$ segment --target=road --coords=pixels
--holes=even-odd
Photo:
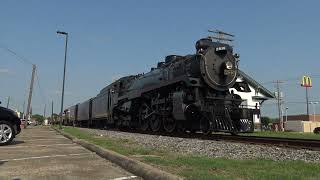
[[[0,179],[68,179],[111,179],[115,180],[138,179],[137,177],[114,164],[100,157],[94,153],[74,143],[73,142],[47,127],[30,127],[27,129],[22,129],[22,131],[14,140],[11,145],[5,146],[0,146]]]

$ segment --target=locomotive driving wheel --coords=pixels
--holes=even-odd
[[[148,129],[149,125],[149,121],[152,111],[152,110],[145,101],[140,107],[139,112],[139,122],[140,128],[142,131],[146,131]]]
[[[153,132],[157,132],[160,131],[162,124],[162,120],[160,116],[156,114],[152,114],[154,115],[151,115],[150,120],[150,127]]]
[[[163,126],[166,132],[171,133],[175,130],[176,126],[176,120],[172,117],[164,117],[163,122]]]

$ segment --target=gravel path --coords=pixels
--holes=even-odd
[[[135,142],[138,144],[148,148],[152,148],[182,153],[187,153],[197,155],[205,155],[211,157],[221,157],[233,159],[256,159],[258,158],[276,160],[274,161],[295,160],[301,160],[307,162],[320,162],[320,151],[313,151],[301,149],[294,149],[271,146],[258,145],[238,143],[231,142],[217,141],[204,140],[183,138],[171,137],[155,135],[132,133],[117,131],[112,131],[92,129],[80,128],[81,129],[92,134],[101,136],[102,135],[110,138],[127,139]]]

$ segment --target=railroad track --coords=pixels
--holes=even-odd
[[[289,138],[271,137],[253,136],[241,135],[237,135],[217,134],[213,134],[210,136],[206,136],[202,134],[198,133],[190,133],[192,134],[184,133],[176,133],[170,134],[163,132],[147,132],[138,130],[128,129],[122,129],[120,130],[116,128],[108,129],[108,130],[113,131],[121,131],[131,133],[135,133],[153,135],[158,135],[171,137],[184,138],[193,138],[205,140],[226,141],[233,142],[251,144],[267,145],[271,145],[281,147],[299,149],[305,149],[317,151],[320,151],[320,140],[308,139],[299,139]]]
[[[133,130],[135,131],[130,130],[132,131],[126,131],[128,132],[145,134],[158,135],[174,137],[183,138],[194,138],[206,140],[225,141],[243,143],[252,144],[267,145],[271,145],[281,147],[299,149],[306,149],[311,150],[320,151],[320,140],[308,139],[298,139],[291,138],[269,137],[256,136],[236,135],[218,134],[214,134],[211,136],[205,136],[202,134],[196,134],[198,133],[190,134],[182,134],[176,133],[172,134],[162,133],[154,133],[142,132],[138,130]]]
[[[209,139],[214,140],[222,140],[236,142],[246,143],[253,144],[272,145],[281,147],[294,148],[299,149],[320,150],[320,140],[308,139],[303,139],[285,138],[271,137],[251,136],[246,136],[242,135],[236,136],[215,134],[211,137],[208,137]]]

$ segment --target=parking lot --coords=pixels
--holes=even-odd
[[[59,134],[55,131],[47,127],[29,127],[23,130],[14,140],[11,145],[5,146],[0,146],[0,179],[82,179],[116,179],[120,180],[129,179],[137,179],[135,176],[112,163],[98,156],[94,153],[76,144]]]

